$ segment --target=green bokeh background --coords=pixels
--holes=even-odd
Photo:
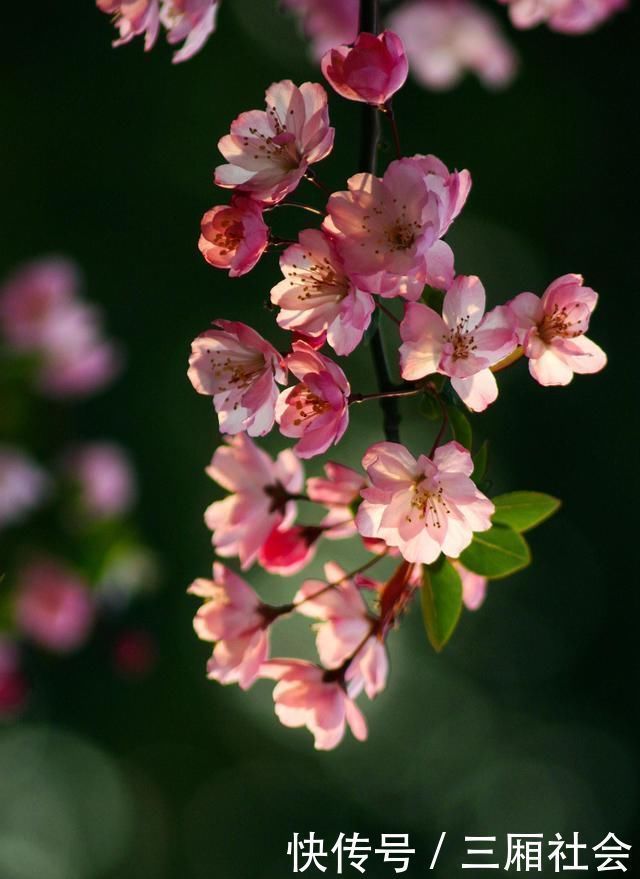
[[[286,843],[293,832],[314,830],[332,845],[338,833],[410,832],[417,853],[408,875],[423,875],[441,830],[449,831],[436,875],[459,875],[467,835],[497,835],[500,859],[506,832],[580,833],[593,846],[611,830],[630,842],[638,798],[634,716],[637,697],[637,386],[638,14],[634,8],[591,36],[570,39],[541,30],[510,34],[522,54],[522,72],[508,92],[490,95],[471,79],[452,93],[432,95],[411,84],[397,97],[397,110],[405,152],[431,152],[474,174],[473,196],[451,234],[459,271],[481,275],[493,305],[526,288],[540,292],[557,275],[577,270],[603,295],[590,333],[610,354],[610,367],[598,377],[578,377],[570,389],[543,389],[528,380],[523,364],[504,375],[500,400],[473,428],[492,439],[494,489],[536,488],[564,498],[562,513],[531,536],[535,566],[506,582],[494,583],[480,613],[466,615],[445,654],[433,655],[414,610],[391,640],[392,674],[388,691],[366,708],[371,737],[364,746],[348,740],[332,754],[315,754],[306,731],[284,731],[273,718],[267,684],[246,695],[208,683],[203,675],[207,648],[193,636],[186,584],[209,570],[213,556],[201,511],[218,495],[203,471],[219,438],[209,401],[194,394],[185,375],[190,340],[216,317],[239,318],[277,339],[266,303],[278,271],[272,256],[244,279],[231,281],[205,264],[195,248],[200,215],[222,197],[211,184],[218,139],[239,110],[260,106],[263,89],[273,80],[317,78],[294,27],[268,0],[224,0],[217,33],[198,57],[174,68],[164,44],[145,56],[139,44],[112,51],[110,22],[89,3],[38,2],[4,10],[4,45],[0,60],[0,195],[3,208],[0,272],[42,253],[69,253],[85,268],[88,295],[105,307],[111,332],[129,349],[129,371],[109,392],[83,405],[74,416],[80,435],[117,437],[131,449],[142,480],[141,527],[161,556],[163,591],[139,613],[159,636],[160,662],[152,677],[138,686],[115,678],[96,647],[73,659],[44,662],[30,722],[0,731],[0,876],[4,879],[229,879],[289,876]],[[330,99],[337,146],[321,175],[338,189],[355,169],[359,114],[353,105]],[[357,411],[357,424],[338,457],[353,461],[380,433],[379,411],[373,406]],[[434,428],[407,405],[404,437],[415,452],[429,444]],[[355,390],[373,390],[367,350],[349,361]],[[254,575],[265,595],[282,595],[282,585]],[[368,875],[396,875],[376,858]],[[295,646],[310,643],[306,627],[298,627]],[[282,232],[294,231],[293,217],[282,214]]]

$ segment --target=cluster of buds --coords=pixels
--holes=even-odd
[[[243,572],[256,564],[266,571],[292,578],[309,565],[321,540],[353,540],[367,559],[348,573],[330,562],[323,577],[297,581],[290,604],[276,606],[264,602],[247,582],[225,565],[214,563],[212,580],[196,579],[190,591],[204,600],[194,622],[199,637],[215,644],[208,668],[210,678],[248,688],[260,677],[276,680],[274,698],[277,716],[287,727],[307,726],[320,750],[335,747],[348,725],[358,740],[368,733],[355,699],[363,692],[372,699],[384,689],[388,675],[387,638],[416,594],[420,594],[429,640],[439,650],[450,638],[464,605],[475,610],[483,601],[488,579],[507,576],[530,563],[530,552],[522,533],[547,518],[559,505],[554,498],[535,492],[514,492],[489,499],[483,488],[487,444],[475,450],[466,412],[482,412],[498,398],[497,373],[526,357],[531,375],[540,385],[567,385],[575,373],[595,373],[606,364],[604,352],[585,335],[598,297],[575,273],[559,277],[539,296],[527,291],[489,310],[480,278],[456,274],[454,253],[444,237],[466,203],[472,185],[469,171],[451,171],[434,155],[403,156],[391,100],[408,76],[407,57],[397,33],[360,33],[353,45],[330,49],[321,61],[324,75],[338,95],[363,104],[367,125],[378,112],[388,121],[397,156],[380,177],[370,165],[350,178],[344,190],[330,191],[313,167],[331,152],[334,140],[325,88],[314,83],[277,82],[266,90],[266,109],[241,113],[218,145],[227,163],[216,168],[215,183],[232,191],[230,206],[214,206],[203,218],[199,248],[207,261],[235,277],[250,271],[265,253],[279,251],[282,279],[270,291],[278,325],[292,335],[284,352],[243,323],[219,319],[193,342],[188,375],[197,392],[211,396],[226,442],[216,450],[206,473],[228,494],[208,507],[205,517],[217,555],[237,559]],[[378,399],[385,413],[385,438],[362,450],[361,469],[324,460],[324,475],[305,479],[301,461],[322,455],[344,438],[352,407]],[[317,665],[305,659],[269,658],[269,631],[274,624],[297,613],[316,620]],[[398,406],[402,397],[422,397],[440,423],[432,445],[414,455],[399,440]],[[381,386],[373,393],[354,392],[345,371],[332,355],[349,356],[361,345],[370,346]],[[317,225],[301,230],[295,242],[273,236],[265,219],[283,204],[304,209],[317,219]],[[272,458],[251,439],[264,436],[275,427],[295,444]],[[286,199],[304,180],[324,195],[324,209]],[[400,382],[394,385],[385,363],[380,336],[384,325],[388,347],[393,331]],[[298,509],[310,509],[310,523],[298,519]],[[378,563],[390,572],[374,580]]]
[[[122,358],[112,342],[104,338],[99,313],[78,296],[79,273],[75,265],[65,259],[45,259],[20,268],[0,288],[0,535],[5,546],[0,573],[0,720],[20,713],[27,705],[31,685],[22,657],[34,648],[57,654],[75,653],[89,640],[100,616],[122,609],[138,588],[153,581],[153,557],[140,543],[128,518],[136,497],[136,476],[126,451],[111,441],[83,441],[46,437],[38,409],[40,397],[75,398],[99,391],[113,378]],[[138,639],[138,634],[117,632],[113,661],[128,674],[132,663],[120,662],[120,640]]]

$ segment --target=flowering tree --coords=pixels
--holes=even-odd
[[[521,292],[502,305],[488,309],[481,279],[457,273],[447,232],[466,204],[471,188],[470,172],[451,170],[433,154],[404,156],[392,98],[408,78],[409,62],[403,39],[392,30],[379,33],[377,1],[356,4],[338,4],[342,12],[359,15],[358,27],[345,44],[326,45],[320,68],[336,94],[361,106],[361,154],[356,173],[337,191],[327,186],[316,168],[335,145],[325,88],[317,83],[276,82],[266,90],[265,109],[240,113],[218,145],[225,162],[214,172],[216,185],[232,191],[229,205],[215,205],[202,219],[199,249],[208,263],[236,278],[250,271],[265,254],[279,252],[282,277],[270,291],[278,326],[291,335],[283,351],[241,321],[217,320],[193,342],[188,375],[197,392],[211,396],[225,442],[216,449],[206,473],[228,494],[208,507],[205,516],[218,557],[237,560],[243,572],[255,565],[291,580],[291,602],[276,606],[263,601],[243,578],[222,562],[214,562],[212,579],[197,579],[189,590],[204,600],[194,619],[198,637],[215,644],[207,669],[210,678],[247,689],[259,678],[274,679],[275,711],[284,726],[309,728],[319,749],[331,749],[342,740],[347,725],[358,740],[367,737],[366,723],[356,700],[362,692],[374,699],[386,686],[388,674],[387,640],[418,595],[430,643],[440,651],[452,636],[464,606],[474,610],[482,604],[489,580],[508,577],[532,561],[524,533],[554,514],[560,502],[536,491],[516,491],[489,498],[486,478],[488,442],[475,443],[467,414],[483,412],[498,399],[498,375],[524,357],[532,378],[543,386],[568,385],[576,374],[594,373],[605,367],[606,355],[586,334],[598,297],[576,273],[554,279],[543,293]],[[381,406],[380,438],[348,466],[325,457],[347,434],[352,407],[376,402]],[[270,628],[295,614],[315,619],[318,664],[299,658],[270,658]],[[350,540],[366,560],[350,571],[328,562],[322,579],[299,578],[322,540]],[[428,444],[410,451],[401,441],[401,405],[405,397],[419,397],[435,428]],[[378,389],[367,393],[352,389],[348,361],[336,363],[360,347],[369,347]],[[567,16],[586,15],[587,6],[563,3],[528,4],[527,26],[543,19],[568,31]],[[294,240],[282,240],[269,226],[284,205],[304,211],[312,221]],[[317,41],[333,31],[324,25],[335,3],[293,2]],[[273,459],[255,441],[275,428],[293,442]],[[377,167],[382,123],[386,123],[397,156],[382,170]],[[292,192],[307,185],[321,193],[322,208],[291,199]],[[305,478],[301,461],[321,456],[324,475]],[[604,6],[589,4],[592,23],[605,17]],[[524,27],[522,5],[513,3],[512,19]],[[396,11],[398,25],[411,11]]]

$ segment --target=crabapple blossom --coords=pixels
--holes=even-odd
[[[345,685],[341,679],[338,671],[328,671],[305,660],[287,659],[275,659],[262,664],[259,677],[278,680],[273,692],[276,714],[282,724],[290,728],[307,727],[314,737],[316,750],[332,750],[343,739],[347,724],[357,740],[364,741],[367,737],[367,727],[364,717],[353,700],[353,696],[357,694],[353,685]]]
[[[460,576],[462,587],[462,599],[465,606],[470,610],[477,610],[483,603],[485,599],[488,582],[487,578],[465,568],[458,560],[454,559],[452,565]]]
[[[365,691],[369,698],[373,698],[385,688],[388,671],[388,657],[383,641],[379,638],[376,626],[378,620],[371,615],[355,582],[347,577],[344,570],[334,563],[330,563],[325,566],[326,582],[315,580],[306,581],[296,595],[293,602],[298,613],[321,621],[317,627],[316,645],[321,662],[326,668],[337,669],[352,657],[347,674],[347,680],[362,679]]]
[[[296,506],[291,497],[299,494],[303,485],[303,471],[297,456],[290,449],[282,450],[274,461],[245,434],[238,434],[216,449],[206,473],[231,494],[224,499],[213,503],[205,511],[205,521],[212,533],[212,543],[221,557],[238,556],[243,569],[250,567],[256,559],[262,546],[275,526],[289,527],[295,519]]]
[[[311,477],[307,479],[306,488],[308,496],[311,500],[329,507],[347,507],[354,503],[359,498],[361,489],[366,486],[366,481],[362,474],[344,465],[329,461],[324,466],[325,477]]]
[[[280,393],[276,405],[276,418],[283,436],[300,438],[294,448],[299,458],[309,458],[321,453],[340,440],[347,428],[350,385],[342,369],[327,357],[317,352],[305,342],[294,342],[292,353],[287,356],[287,367],[301,382],[297,385]]]
[[[97,7],[103,12],[112,16],[119,33],[119,38],[112,43],[114,47],[120,46],[129,42],[138,35],[144,35],[144,45],[145,51],[149,51],[155,43],[159,32],[160,20],[159,0],[96,0]]]
[[[167,42],[172,45],[184,41],[183,46],[173,56],[172,63],[179,63],[193,57],[204,45],[215,28],[219,0],[162,0],[162,6],[160,12],[160,20],[167,32]]]
[[[252,437],[267,434],[273,426],[278,390],[276,383],[285,384],[287,373],[285,362],[276,349],[254,330],[241,322],[217,320],[214,324],[215,329],[207,330],[193,341],[189,365],[188,376],[197,393],[212,396],[222,433],[233,434],[246,430]]]
[[[306,567],[316,554],[317,542],[323,531],[322,527],[313,526],[294,525],[285,529],[275,526],[262,546],[258,558],[259,565],[268,572],[286,576],[291,576]]]
[[[198,244],[200,251],[207,262],[217,268],[228,269],[230,277],[238,277],[250,271],[257,263],[267,247],[269,235],[269,231],[263,219],[263,211],[260,203],[245,196],[234,195],[229,206],[216,206],[205,213],[201,222],[201,233]]]
[[[359,33],[353,46],[345,45],[330,49],[323,57],[321,65],[324,76],[338,94],[347,99],[379,106],[384,106],[405,83],[408,73],[408,62],[401,39],[391,31],[385,31],[377,36],[370,33]]]
[[[88,443],[74,447],[67,451],[63,459],[63,470],[76,486],[82,511],[89,517],[95,519],[118,516],[128,511],[134,502],[136,490],[134,472],[128,457],[123,449],[114,443],[103,442],[99,443]]]
[[[282,0],[283,6],[298,16],[305,34],[311,41],[312,54],[319,61],[327,51],[336,46],[352,43],[357,36],[359,19],[359,0]]]
[[[194,629],[201,640],[216,642],[207,667],[207,676],[223,684],[236,683],[243,689],[248,689],[258,677],[261,665],[268,658],[269,644],[268,627],[273,618],[250,586],[240,577],[220,563],[214,563],[212,580],[197,578],[187,591],[205,600],[194,617]]]
[[[363,500],[356,517],[357,530],[364,537],[380,538],[389,546],[399,548],[402,555],[408,562],[429,564],[435,561],[441,552],[456,559],[471,542],[474,532],[490,529],[494,505],[475,485],[470,478],[474,466],[470,453],[457,442],[449,442],[435,450],[432,458],[422,455],[416,460],[406,448],[399,443],[379,442],[370,447],[363,459],[363,467],[367,472],[372,485],[361,492]]]
[[[331,152],[335,130],[329,126],[327,95],[322,85],[307,82],[298,87],[288,80],[272,84],[266,91],[266,111],[253,110],[242,114],[232,123],[230,133],[220,139],[218,146],[228,164],[217,166],[214,180],[221,187],[236,189],[266,203],[276,203],[297,187],[311,165],[325,158]]]
[[[400,333],[403,343],[400,348],[401,371],[404,379],[414,381],[434,373],[439,373],[451,377],[451,384],[465,404],[473,411],[482,411],[497,398],[498,390],[496,380],[489,367],[501,360],[516,348],[515,322],[508,308],[500,306],[485,314],[485,290],[479,279],[474,276],[458,276],[444,298],[442,316],[422,303],[407,303],[404,318],[400,326]]]
[[[514,26],[521,29],[528,29],[544,22],[554,31],[569,34],[584,34],[596,28],[612,15],[628,6],[626,0],[500,0],[509,7],[509,15]]]
[[[607,358],[603,350],[586,336],[591,315],[597,304],[598,296],[592,289],[583,286],[583,276],[576,274],[567,274],[555,280],[546,290],[541,298],[530,292],[520,293],[508,305],[515,318],[518,341],[529,361],[529,370],[534,379],[543,386],[566,385],[572,380],[574,373],[587,374],[598,372],[606,366]]]
[[[443,290],[453,279],[453,255],[449,247],[439,239],[445,234],[465,203],[471,183],[468,171],[451,173],[435,156],[418,156],[392,161],[381,179],[371,174],[357,174],[348,180],[348,190],[334,193],[329,199],[324,227],[328,233],[335,237],[338,250],[352,279],[366,289],[386,297],[401,295],[413,301],[421,295],[425,282]]]
[[[49,480],[44,471],[19,449],[11,446],[0,446],[0,529],[20,521],[29,513],[40,505],[45,498],[49,488]]]
[[[43,559],[30,562],[18,575],[15,614],[16,625],[23,635],[41,646],[60,653],[70,652],[80,647],[88,637],[94,618],[94,605],[87,584],[74,572],[53,559]]]
[[[271,301],[280,308],[276,322],[284,329],[300,333],[307,337],[321,338],[325,335],[327,343],[340,355],[347,355],[357,347],[370,323],[375,304],[371,294],[359,289],[349,278],[332,239],[321,230],[307,229],[299,234],[299,243],[289,246],[280,257],[280,267],[285,278],[271,290]]]
[[[512,81],[517,69],[517,54],[502,33],[496,18],[488,12],[469,0],[409,0],[392,13],[388,24],[402,38],[409,61],[411,73],[418,82],[432,90],[447,90],[458,84],[467,71],[475,73],[484,85],[490,88],[502,88]]]

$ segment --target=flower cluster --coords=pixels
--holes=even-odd
[[[278,326],[291,334],[284,351],[241,322],[218,319],[193,342],[188,375],[197,392],[211,396],[225,442],[215,452],[206,473],[227,494],[211,504],[204,515],[218,557],[237,560],[244,572],[254,565],[289,578],[306,569],[323,540],[354,540],[366,560],[349,573],[331,561],[322,576],[298,581],[288,605],[265,603],[244,579],[217,561],[210,580],[197,579],[189,590],[204,600],[194,620],[199,637],[214,644],[208,677],[248,689],[258,678],[272,679],[276,714],[285,726],[309,728],[319,749],[334,748],[349,727],[358,740],[367,737],[365,720],[355,701],[362,692],[374,699],[385,687],[388,674],[387,638],[416,594],[420,592],[429,639],[440,650],[454,630],[463,604],[472,610],[482,605],[489,579],[506,576],[530,562],[529,548],[521,534],[556,511],[556,499],[531,491],[488,498],[483,485],[487,446],[474,450],[466,412],[482,412],[499,397],[497,374],[524,356],[532,376],[541,385],[566,385],[576,373],[595,373],[606,364],[604,352],[585,335],[598,297],[576,274],[554,280],[541,297],[527,291],[489,309],[481,279],[456,273],[454,252],[444,238],[465,205],[472,185],[469,171],[452,171],[434,155],[403,156],[390,101],[407,77],[407,56],[397,34],[359,34],[352,46],[329,49],[322,62],[323,74],[339,95],[365,105],[362,112],[387,117],[397,154],[380,177],[371,166],[351,177],[343,190],[329,191],[312,167],[328,155],[334,145],[326,92],[320,84],[277,82],[266,91],[266,109],[241,113],[218,145],[227,163],[216,168],[215,183],[232,191],[230,207],[214,206],[203,219],[200,249],[208,262],[236,276],[249,271],[263,254],[280,251],[281,279],[270,292]],[[324,454],[345,436],[352,406],[378,399],[392,416],[400,397],[422,397],[441,424],[431,445],[414,455],[399,441],[397,419],[385,418],[385,438],[362,450],[360,469],[324,460],[324,475],[305,478],[302,461]],[[270,627],[295,614],[315,619],[318,665],[306,659],[270,658]],[[334,355],[349,355],[363,345],[366,332],[382,382],[375,393],[356,393]],[[315,226],[301,230],[296,241],[282,241],[265,222],[283,205],[304,209],[317,219]],[[379,351],[384,322],[384,333],[395,332],[399,383],[394,384]],[[253,440],[275,427],[295,444],[273,458]],[[305,181],[323,194],[324,209],[286,199]]]
[[[81,299],[79,294],[80,280],[77,268],[65,259],[45,259],[22,267],[6,280],[0,291],[0,345],[4,356],[17,360],[32,361],[36,384],[40,392],[51,397],[79,397],[94,393],[113,380],[121,365],[121,357],[117,347],[103,336],[100,313]]]
[[[37,409],[40,395],[59,398],[85,396],[103,387],[114,375],[121,358],[114,345],[103,339],[98,312],[78,297],[78,269],[68,260],[48,259],[19,268],[0,289],[0,538],[8,537],[0,574],[0,720],[24,711],[32,685],[25,669],[25,656],[34,648],[65,655],[79,650],[90,637],[98,619],[123,607],[140,588],[153,581],[153,558],[133,532],[129,517],[136,495],[136,477],[127,453],[118,445],[105,441],[73,441],[59,430],[64,424],[60,418],[54,439],[39,428],[35,437],[29,425],[42,422]],[[128,673],[132,664],[122,664],[114,648],[114,662]],[[120,637],[137,637],[137,633],[123,633]]]
[[[215,28],[219,0],[96,0],[97,7],[103,12],[111,15],[119,34],[118,38],[112,43],[115,47],[126,44],[138,36],[143,36],[145,51],[149,51],[156,43],[162,25],[165,29],[167,41],[171,46],[183,42],[181,48],[173,54],[173,63],[179,63],[193,57],[204,45]]]
[[[509,6],[509,16],[514,26],[521,29],[526,29],[534,27],[541,23],[546,23],[552,30],[566,34],[583,34],[592,31],[614,14],[627,6],[626,0],[499,0]]]

